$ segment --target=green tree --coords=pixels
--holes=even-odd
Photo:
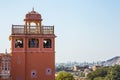
[[[85,73],[82,72],[84,71],[80,71],[79,77],[80,76],[81,77],[85,77]]]
[[[104,80],[104,77],[97,77],[95,78],[93,79],[95,80]]]
[[[113,69],[112,73],[113,77],[113,80],[120,80],[120,65],[116,65]]]
[[[88,74],[87,79],[88,80],[120,80],[120,65],[114,65],[116,66],[105,67],[95,70],[97,71],[92,71],[92,72]]]
[[[92,72],[88,74],[87,79],[88,80],[94,80],[95,78],[100,77],[98,78],[102,77],[101,78],[107,77],[106,76],[108,72],[108,68],[106,67],[102,67],[104,68],[100,68],[95,71],[92,71]],[[100,80],[99,78],[98,80]],[[98,79],[96,79],[96,80],[97,80]]]
[[[72,74],[64,71],[60,71],[57,76],[56,79],[57,80],[74,80],[74,78]]]
[[[105,79],[108,80],[120,80],[120,65],[116,65],[112,67],[111,66],[109,71],[108,74]]]

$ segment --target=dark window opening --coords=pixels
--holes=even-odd
[[[6,70],[7,70],[6,66],[5,69]]]
[[[46,48],[51,48],[52,47],[52,43],[50,39],[44,39],[43,43],[43,47]]]
[[[23,39],[16,39],[15,46],[15,48],[23,48]]]
[[[29,39],[28,47],[31,48],[38,48],[39,46],[39,40],[37,39],[31,38],[33,39]]]

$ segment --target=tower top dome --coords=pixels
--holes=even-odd
[[[25,17],[24,21],[28,21],[28,20],[32,21],[33,20],[37,20],[38,22],[38,20],[41,21],[42,21],[41,16],[41,14],[37,13],[39,12],[34,11],[34,7],[31,12],[28,12],[25,16]]]

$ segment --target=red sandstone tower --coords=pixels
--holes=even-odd
[[[42,19],[40,14],[35,11],[34,12],[34,8],[33,10],[25,15],[25,19],[24,20],[25,24],[23,25],[12,25],[12,32],[10,36],[11,42],[11,50],[12,54],[11,65],[11,76],[12,80],[55,80],[55,39],[54,30],[54,26],[42,26]]]

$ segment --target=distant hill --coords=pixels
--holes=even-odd
[[[120,56],[116,56],[106,61],[103,61],[102,64],[106,66],[113,66],[117,64],[118,65],[120,65]]]

